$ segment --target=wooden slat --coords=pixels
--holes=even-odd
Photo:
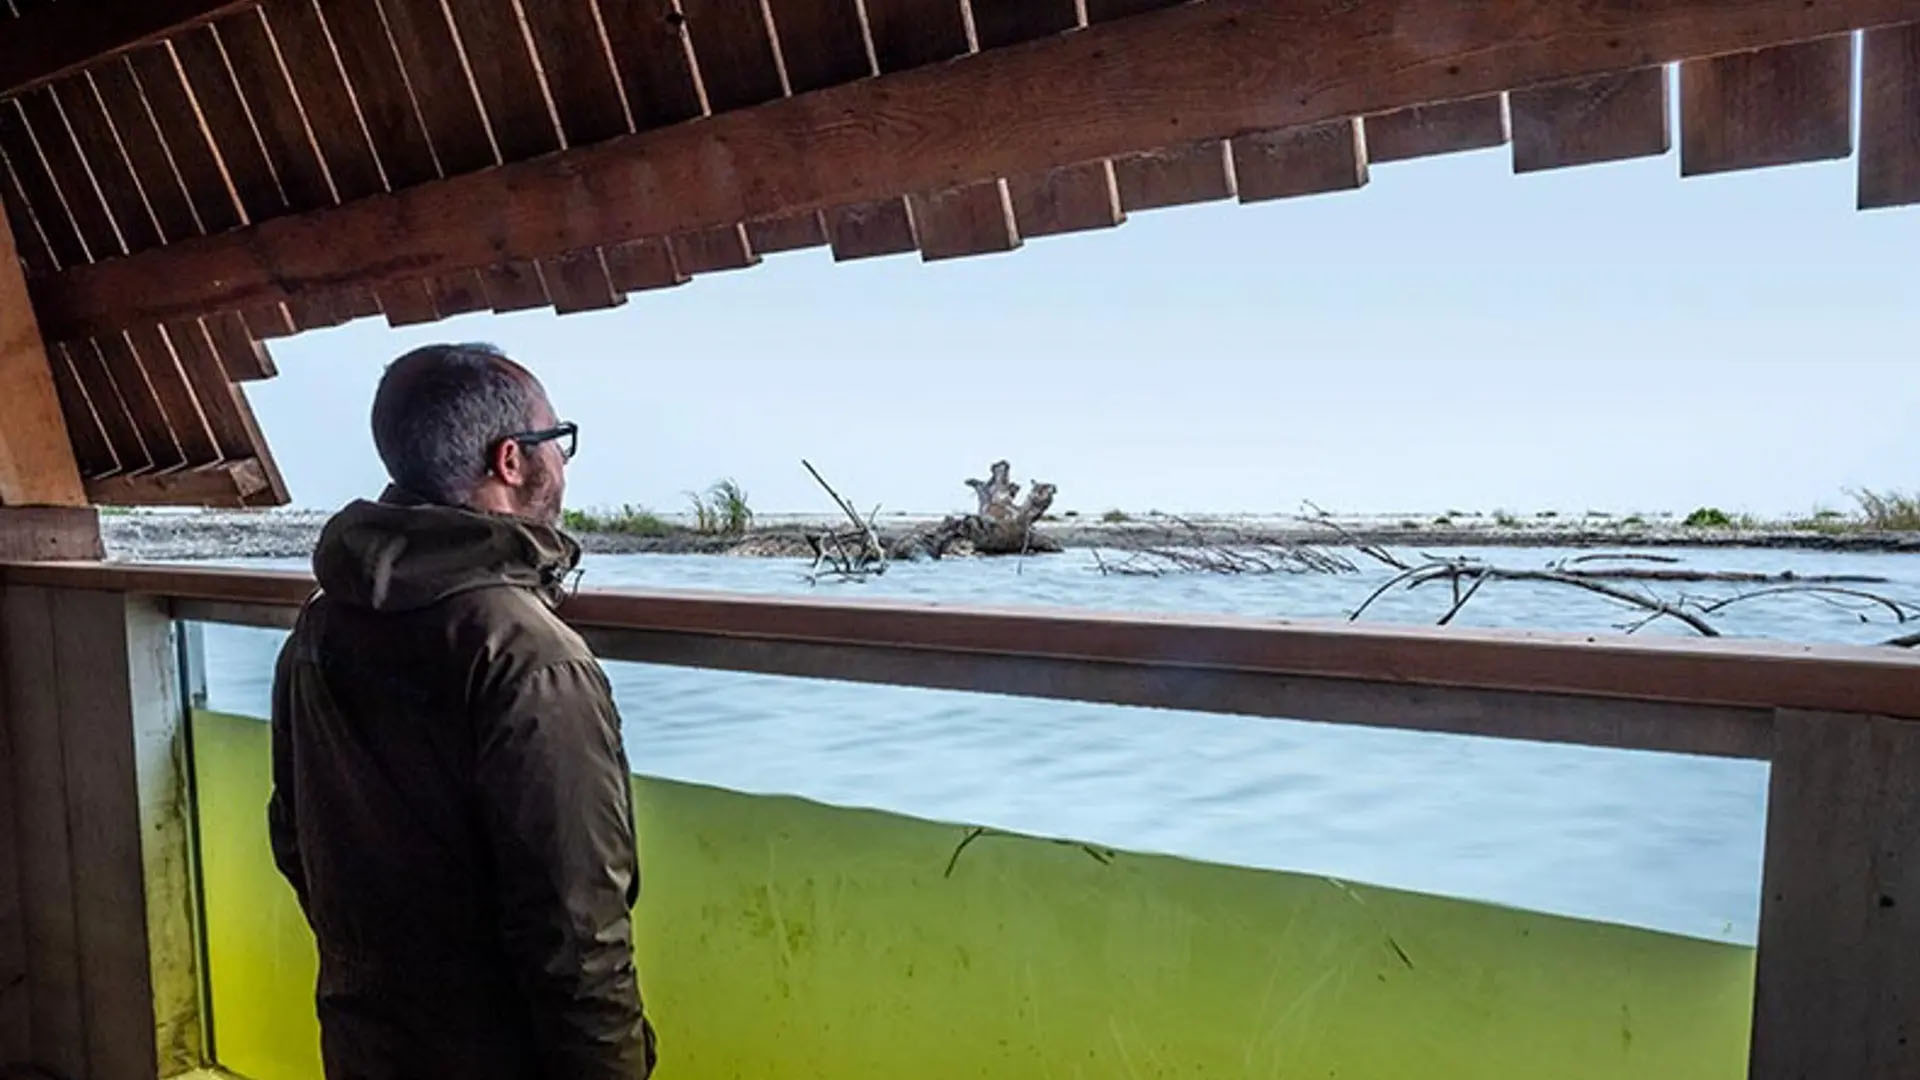
[[[103,364],[119,391],[154,470],[161,471],[177,468],[188,463],[160,399],[155,383],[123,333],[103,336],[95,341]]]
[[[251,336],[257,340],[264,340],[288,337],[298,333],[299,327],[283,302],[251,306],[240,313]]]
[[[218,152],[200,118],[195,100],[170,48],[164,45],[131,53],[128,60],[143,101],[150,109],[171,161],[176,168],[200,229],[213,234],[235,227],[243,221],[242,206],[228,178]]]
[[[1008,178],[1007,184],[1018,231],[1025,238],[1116,226],[1124,220],[1112,163],[1103,161]]]
[[[444,0],[455,26],[497,146],[504,161],[518,161],[560,148],[560,135],[548,107],[545,92],[525,40],[514,5],[496,0]],[[452,57],[440,57],[437,62],[448,63]]]
[[[557,312],[564,314],[615,307],[625,303],[625,294],[613,288],[599,249],[589,249],[542,262],[542,274]]]
[[[1683,63],[1680,70],[1681,120],[1681,171],[1684,176],[1846,157],[1852,151],[1851,96],[1853,73],[1853,44],[1850,34],[1825,39]]]
[[[1235,137],[1230,142],[1239,201],[1246,203],[1364,187],[1368,178],[1367,161],[1359,120],[1341,120],[1325,124]]]
[[[494,312],[507,312],[532,309],[547,306],[551,301],[536,264],[531,262],[516,262],[495,265],[482,270],[480,274],[483,288],[489,304]]]
[[[233,402],[240,421],[247,433],[247,441],[256,454],[253,463],[258,469],[263,486],[245,493],[240,497],[243,505],[251,507],[285,506],[291,501],[289,489],[272,455],[243,387],[235,386],[233,390]]]
[[[873,62],[867,48],[858,0],[768,0],[791,93],[800,94],[846,83],[874,74]]]
[[[222,313],[209,316],[203,320],[210,340],[227,378],[234,382],[264,380],[275,376],[277,371],[266,348],[249,334],[241,317],[231,313]]]
[[[46,350],[38,332],[20,265],[15,257],[9,228],[0,221],[0,504],[19,506],[32,504],[77,505],[83,502],[73,447]]]
[[[91,173],[85,164],[51,88],[44,87],[29,92],[18,99],[32,137],[53,180],[60,187],[60,197],[92,259],[111,258],[125,253],[122,242]]]
[[[622,292],[631,292],[673,286],[686,282],[690,277],[680,269],[671,245],[659,240],[642,240],[613,246],[604,250],[603,256],[612,287]]]
[[[434,303],[431,291],[424,281],[398,281],[385,283],[375,290],[389,325],[394,327],[423,324],[436,321],[441,317]]]
[[[271,41],[263,13],[256,8],[219,21],[213,25],[288,205],[287,210],[297,212],[337,203],[330,176],[322,161],[275,44]]]
[[[1197,143],[1115,159],[1113,164],[1121,208],[1129,212],[1230,198],[1236,194],[1228,160],[1226,143],[1221,140],[1205,140]]]
[[[1897,206],[1920,202],[1920,23],[1900,27],[1869,30],[1864,34],[1858,204],[1863,209]]]
[[[1098,23],[1161,9],[1180,2],[1180,0],[1084,0],[1085,11],[1089,23]]]
[[[202,322],[195,320],[171,325],[166,328],[166,334],[184,373],[198,400],[216,449],[218,461],[234,460],[258,454],[261,450],[252,442],[235,399],[235,389],[225,373]]]
[[[1055,162],[1095,160],[1158,142],[1174,127],[1199,140],[1391,111],[1411,101],[1471,97],[1608,70],[1628,54],[1639,66],[1834,33],[1854,24],[1920,21],[1920,0],[1860,0],[1843,8],[1780,0],[1636,0],[1635,10],[1523,0],[1463,24],[1442,0],[1390,0],[1336,9],[1305,23],[1262,0],[1206,0],[915,71],[879,77],[485,172],[215,238],[61,272],[36,287],[36,302],[50,337],[65,340],[90,327],[160,321],[336,285],[444,272],[894,196],[1042,169]],[[1392,26],[1412,19],[1460,24],[1444,37],[1392,37]],[[847,122],[847,118],[883,115],[901,118],[887,123]],[[485,207],[488,228],[475,228],[475,207]],[[1393,51],[1356,45],[1391,39]]]
[[[1892,1080],[1920,1075],[1920,966],[1910,960],[1920,946],[1920,728],[1909,722],[1847,714],[1784,712],[1775,717],[1776,744],[1771,768],[1750,1075],[1757,1080],[1823,1077]]]
[[[684,273],[695,274],[750,267],[760,261],[748,242],[743,226],[733,225],[672,236],[670,242],[676,262]]]
[[[748,223],[746,227],[749,244],[754,252],[765,254],[797,250],[826,245],[827,239],[824,221],[818,212],[808,212],[799,215]]]
[[[870,36],[879,70],[883,73],[899,71],[934,63],[965,54],[968,50],[968,37],[962,0],[864,0]]]
[[[202,27],[170,41],[199,113],[242,208],[253,223],[284,213],[288,204],[226,59],[225,52],[212,27]]]
[[[56,347],[64,356],[93,406],[121,474],[140,473],[152,469],[152,459],[136,428],[125,398],[105,364],[96,345],[90,341],[77,341]]]
[[[336,307],[334,293],[307,294],[287,301],[285,308],[292,324],[300,332],[316,329],[329,328],[343,324],[347,319]]]
[[[169,428],[188,466],[218,462],[223,456],[215,442],[195,388],[189,380],[167,336],[158,326],[129,330],[128,339],[138,361],[155,393]]]
[[[1012,251],[1020,246],[1020,239],[1004,185],[997,181],[989,181],[931,194],[910,196],[909,203],[916,223],[919,246],[924,260],[934,260],[986,253]]]
[[[18,818],[19,855],[24,879],[33,884],[23,892],[31,1012],[32,1060],[61,1076],[87,1075],[84,1010],[73,899],[74,876],[60,728],[59,679],[55,660],[53,598],[42,589],[0,589],[0,652],[10,677],[0,683],[14,756],[14,774],[6,779]]]
[[[358,110],[386,183],[394,188],[407,187],[438,176],[432,150],[388,31],[379,0],[320,0],[319,7],[349,84],[356,93]],[[352,185],[338,177],[344,195]],[[330,149],[326,152],[330,163],[336,154]]]
[[[12,232],[16,253],[29,275],[47,275],[57,270],[57,263],[9,160],[4,147],[0,147],[0,207],[4,208],[6,221]],[[9,108],[0,104],[0,111]]]
[[[687,31],[711,111],[720,113],[780,98],[786,91],[761,5],[737,0],[681,0],[687,22]]]
[[[274,0],[260,10],[304,116],[336,199],[346,201],[383,191],[387,187],[323,21],[312,0]]]
[[[87,482],[89,498],[98,505],[147,506],[195,506],[221,508],[236,508],[248,505],[249,500],[270,491],[269,482],[259,460],[245,459],[240,461],[133,477],[119,476]]]
[[[918,246],[905,202],[899,197],[831,208],[824,213],[833,257],[837,261],[880,256],[916,251]]]
[[[630,131],[617,77],[601,33],[592,0],[543,0],[521,4],[568,145],[577,146],[601,141]]]
[[[597,0],[597,5],[636,129],[644,131],[697,117],[704,112],[698,87],[693,77],[690,51],[685,36],[685,20],[675,0]]]
[[[25,197],[33,218],[53,257],[62,266],[78,265],[90,261],[86,246],[66,209],[58,188],[47,168],[17,101],[0,101],[0,152],[5,154],[14,178]]]
[[[1665,154],[1671,146],[1667,70],[1659,66],[1617,74],[1577,80],[1512,92],[1509,96],[1515,172],[1524,172]]]
[[[90,3],[42,4],[0,38],[0,97],[11,95],[30,86],[69,75],[104,58],[150,43],[184,28],[246,6],[256,0],[96,0]]]
[[[978,46],[983,49],[1000,47],[1070,30],[1079,25],[1079,16],[1074,0],[970,0],[971,13]]]
[[[480,170],[499,162],[484,116],[458,59],[460,49],[438,0],[380,0],[392,41],[413,94],[441,174],[454,175]],[[404,186],[396,179],[393,187]]]
[[[80,382],[63,350],[48,350],[49,365],[79,472],[86,477],[104,476],[119,470],[119,464],[91,399]]]
[[[58,98],[61,112],[91,178],[98,188],[126,251],[141,251],[158,245],[161,241],[159,226],[136,179],[121,142],[90,79],[83,75],[53,83],[47,88]]]
[[[137,181],[145,203],[157,227],[162,242],[171,242],[197,235],[203,230],[179,174],[127,58],[119,58],[87,73],[107,113]]]
[[[467,313],[489,310],[491,305],[478,273],[474,271],[461,271],[429,279],[426,283],[435,309],[441,318]]]
[[[1365,118],[1365,140],[1370,162],[1381,163],[1500,146],[1509,138],[1504,100],[1499,93],[1480,97],[1412,107]]]

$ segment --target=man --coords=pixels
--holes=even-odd
[[[318,1010],[329,1080],[628,1080],[650,1074],[654,1040],[639,998],[628,915],[639,889],[625,756],[609,684],[585,643],[554,615],[580,548],[556,528],[577,430],[558,421],[538,380],[489,345],[435,345],[403,355],[384,374],[372,409],[373,436],[393,483],[378,502],[353,502],[326,525],[313,561],[321,590],[304,609],[276,667],[272,709],[274,788],[268,815],[275,860],[297,893],[320,947]]]

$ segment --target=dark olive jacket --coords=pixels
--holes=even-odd
[[[608,681],[584,642],[554,614],[580,549],[555,529],[513,519],[418,504],[390,492],[381,502],[354,502],[327,524],[313,561],[321,590],[306,606],[279,659],[273,691],[273,793],[268,814],[275,860],[299,896],[320,948],[318,1005],[327,1075],[332,1080],[607,1080],[646,1077],[653,1065],[653,1034],[644,1019],[633,958],[629,913],[639,890],[626,761]]]

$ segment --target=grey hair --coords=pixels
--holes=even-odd
[[[407,352],[388,367],[379,384],[372,411],[373,438],[393,483],[417,496],[444,505],[464,505],[487,475],[489,453],[499,440],[531,428],[543,392],[533,376],[490,343],[434,344]]]

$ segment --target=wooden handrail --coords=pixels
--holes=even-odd
[[[1636,638],[1614,635],[1448,629],[1308,620],[1267,620],[1205,615],[1128,614],[953,607],[881,601],[818,601],[806,598],[618,590],[583,592],[566,602],[562,614],[583,631],[837,649],[887,650],[890,654],[1098,664],[1164,672],[1294,678],[1751,710],[1800,708],[1920,719],[1920,657],[1895,649],[1750,641]],[[308,574],[113,563],[0,564],[0,584],[137,593],[182,601],[288,609],[303,603],[316,587]]]

